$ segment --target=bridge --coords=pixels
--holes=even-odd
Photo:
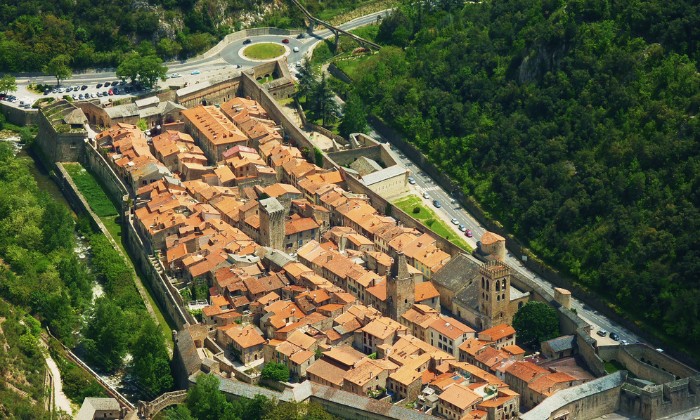
[[[171,406],[183,403],[187,395],[187,391],[183,390],[178,390],[180,391],[168,392],[161,395],[154,400],[149,402],[139,401],[138,406],[138,413],[140,418],[145,419],[150,419],[166,408]]]
[[[308,20],[310,28],[313,29],[314,24],[323,26],[332,32],[335,37],[334,42],[336,49],[338,44],[338,39],[341,34],[349,37],[359,44],[360,46],[375,50],[379,50],[381,46],[375,43],[360,37],[315,17],[297,0],[290,0],[294,5],[299,8]]]

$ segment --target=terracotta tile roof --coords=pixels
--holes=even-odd
[[[327,351],[323,353],[323,358],[330,360],[333,360],[345,366],[350,367],[354,366],[357,362],[363,359],[365,355],[349,346],[337,346],[339,347],[334,347]]]
[[[231,144],[239,142],[245,142],[248,140],[247,136],[228,119],[219,109],[214,106],[199,106],[181,112],[182,116],[193,124],[202,134],[206,139],[216,145]]]
[[[485,349],[475,356],[475,359],[480,362],[491,370],[497,365],[501,363],[509,358],[509,354],[497,349],[490,347],[486,347]]]
[[[226,333],[230,338],[242,348],[245,349],[261,344],[265,343],[265,339],[259,334],[253,325],[239,326],[233,323],[233,328],[228,329]]]
[[[453,318],[445,316],[441,316],[430,324],[430,327],[439,333],[453,340],[457,339],[466,334],[471,333],[475,333],[473,329],[465,325]]]
[[[455,383],[454,385],[450,386],[438,396],[439,400],[447,402],[463,410],[480,401],[481,397],[473,391],[464,386]]]
[[[500,348],[504,351],[515,356],[522,355],[524,355],[526,351],[518,346],[516,345],[510,345]]]
[[[504,241],[505,241],[505,238],[495,233],[488,231],[487,231],[482,235],[481,239],[481,243],[484,245],[491,245],[497,242]]]
[[[375,377],[387,370],[391,371],[396,370],[398,366],[389,361],[379,360],[364,359],[361,363],[357,365],[346,374],[344,378],[347,381],[362,387]]]
[[[511,326],[506,324],[500,324],[488,329],[481,331],[478,335],[479,339],[484,340],[493,341],[497,341],[501,339],[515,334],[516,333],[515,329]]]
[[[430,299],[435,298],[440,296],[438,291],[430,281],[423,281],[425,282],[415,284],[415,290],[414,294],[415,302],[419,302]]]
[[[573,383],[577,379],[563,372],[556,372],[554,373],[550,373],[535,379],[531,382],[528,387],[537,393],[543,395],[548,396],[561,389],[561,385],[568,385],[569,382]]]
[[[314,357],[314,352],[305,350],[304,350],[293,354],[290,358],[290,360],[294,363],[298,365],[302,364],[313,357]]]
[[[259,303],[265,306],[272,302],[273,302],[280,299],[280,297],[277,293],[273,292],[270,292],[257,300]]]
[[[491,343],[491,341],[485,341],[474,338],[470,338],[459,346],[459,349],[474,357],[477,354]]]
[[[536,378],[543,375],[549,374],[549,371],[528,361],[518,361],[506,369],[506,373],[511,375],[527,383],[532,382]]]
[[[385,317],[381,317],[374,320],[369,323],[362,328],[362,331],[379,339],[383,340],[401,330],[405,330],[406,327],[395,321],[389,318]]]
[[[315,361],[307,370],[307,374],[312,380],[314,375],[339,387],[342,385],[346,371],[331,363],[325,360],[321,359]]]
[[[285,235],[290,235],[314,229],[318,229],[319,227],[318,223],[312,218],[295,218],[290,220],[285,223]]]

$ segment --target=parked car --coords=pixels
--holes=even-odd
[[[78,98],[79,97],[75,94],[72,94],[72,98],[73,100],[77,100]]]
[[[100,88],[104,85],[102,83],[98,83],[96,86],[96,88]]]
[[[473,236],[473,232],[469,229],[468,228],[465,232],[465,235],[470,238],[474,237]]]
[[[626,340],[621,340],[620,343],[622,345],[627,345],[630,343]]]
[[[110,89],[108,92],[109,97],[110,96],[113,96],[114,95],[114,91]]]
[[[249,39],[245,39],[242,44],[244,45],[248,45],[249,44],[253,42]]]
[[[465,232],[467,229],[465,228],[467,227],[461,224],[459,225],[459,229],[461,232]]]
[[[305,38],[305,34],[303,33],[301,33],[295,38],[299,39],[303,39]]]
[[[290,42],[289,39],[286,38],[281,41],[283,44],[288,44]]]
[[[606,335],[608,334],[606,330],[601,329],[597,331],[597,335],[601,336],[602,337],[608,336]]]
[[[409,184],[413,184],[412,185],[416,184],[416,182],[414,178],[413,177],[409,177],[408,180]]]
[[[82,85],[81,88],[81,90],[85,90],[89,87],[86,85]]]
[[[428,192],[424,192],[423,195],[423,196],[425,199],[429,199],[430,197],[429,193]]]
[[[300,51],[299,47],[293,47],[293,52],[295,52],[295,53]]]
[[[191,75],[199,75],[201,72],[198,70],[193,70],[191,73]]]
[[[458,219],[454,218],[453,219],[452,217],[451,222],[454,225],[458,225],[459,223]]]
[[[44,95],[48,95],[51,91],[51,88],[47,88],[49,87],[45,88],[43,93]]]
[[[441,205],[440,201],[436,200],[435,201],[434,199],[433,204],[436,208],[440,208],[441,206]]]
[[[620,339],[619,335],[617,333],[613,332],[611,332],[609,336],[610,336],[610,338],[616,341],[619,341]]]
[[[105,87],[109,87],[110,86],[110,82],[108,81],[106,82],[105,82],[103,86]]]
[[[81,93],[78,95],[78,99],[81,100],[85,99],[84,95],[85,94]]]
[[[119,85],[124,85],[126,84],[125,80],[121,80],[119,83]]]

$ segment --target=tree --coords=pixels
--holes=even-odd
[[[60,85],[60,81],[70,78],[72,75],[72,71],[70,67],[70,64],[72,60],[71,57],[66,54],[60,54],[49,61],[49,63],[44,66],[42,70],[45,73],[56,77],[57,85]]]
[[[344,104],[343,111],[343,118],[338,128],[341,136],[346,137],[353,133],[363,133],[367,128],[367,113],[360,97],[356,94],[352,93]]]
[[[17,87],[15,77],[9,74],[4,74],[0,80],[0,92],[5,93],[17,91]]]
[[[162,80],[166,80],[167,67],[163,65],[162,59],[154,55],[142,56],[136,52],[132,52],[127,54],[118,67],[116,73],[117,77],[124,79],[130,79],[131,82],[139,81],[148,87],[152,87],[157,83],[158,79]]]
[[[171,389],[174,383],[172,375],[170,370],[167,350],[162,332],[152,319],[147,318],[144,322],[137,338],[131,350],[133,358],[133,363],[132,370],[140,389],[142,389],[148,398],[162,393]]]
[[[559,324],[556,310],[544,302],[530,301],[517,311],[513,319],[513,326],[517,332],[518,339],[523,343],[530,345],[536,345],[543,341],[557,337],[559,334]]]
[[[298,73],[299,82],[297,86],[296,98],[299,100],[303,97],[307,99],[306,103],[309,104],[309,97],[314,91],[316,87],[316,78],[315,71],[312,65],[310,60],[304,59]]]
[[[334,416],[324,410],[322,406],[319,404],[311,402],[307,403],[293,401],[291,402],[281,402],[264,418],[267,420],[335,420]]]
[[[156,48],[161,57],[168,58],[173,58],[178,56],[182,50],[182,46],[176,41],[168,38],[162,38],[158,43]]]
[[[334,118],[337,110],[337,105],[334,94],[324,74],[322,74],[320,82],[316,86],[311,101],[312,106],[311,107],[317,117],[321,117],[322,125],[325,126]],[[307,103],[309,102],[307,98]]]
[[[108,371],[113,371],[122,366],[122,362],[128,348],[128,341],[132,331],[124,311],[113,301],[106,297],[96,299],[94,311],[88,320],[87,326],[84,332],[85,337],[83,344],[89,357],[97,364]]]
[[[274,362],[268,362],[264,367],[262,371],[262,379],[266,379],[275,381],[284,382],[289,381],[290,375],[289,370],[286,365],[280,363]]]
[[[218,390],[220,381],[216,376],[207,374],[198,376],[196,384],[189,389],[186,400],[186,404],[193,417],[202,420],[236,419],[232,404],[228,402],[224,394]]]

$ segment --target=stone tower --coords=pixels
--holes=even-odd
[[[480,267],[480,276],[478,302],[479,311],[482,317],[482,328],[488,328],[502,323],[511,324],[513,315],[510,309],[510,271],[509,267],[498,261],[492,260]]]
[[[405,255],[399,252],[393,263],[389,274],[387,277],[386,291],[388,316],[396,321],[400,320],[402,315],[413,306],[415,299],[414,295],[415,291],[415,282],[414,278],[408,271],[408,266]]]
[[[259,210],[260,226],[259,233],[261,245],[271,247],[279,250],[283,250],[285,233],[285,217],[286,213],[283,205],[275,198],[267,198],[259,201]]]

